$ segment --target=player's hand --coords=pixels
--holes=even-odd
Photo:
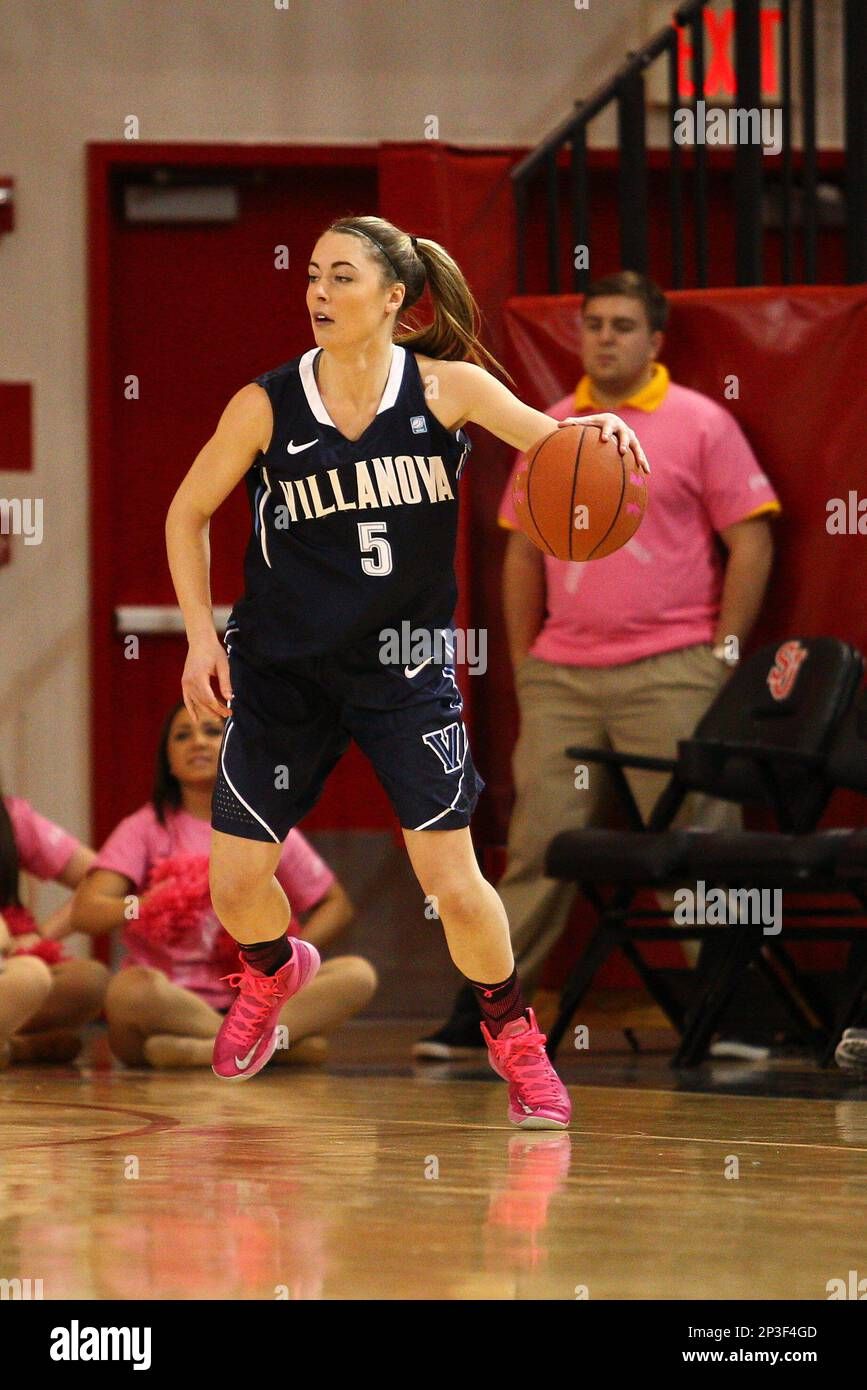
[[[214,693],[211,683],[212,677],[216,676],[223,700],[230,701],[233,697],[227,652],[214,631],[209,634],[195,637],[190,642],[182,679],[182,692],[185,706],[192,720],[199,722],[213,715],[225,718],[230,717],[231,711]]]
[[[175,893],[178,881],[174,875],[163,879],[142,893],[138,895],[138,910],[140,914],[143,909],[149,909],[153,906],[158,906],[161,897],[171,896]]]
[[[37,932],[28,933],[19,935],[12,938],[11,949],[13,953],[20,951],[29,951],[40,944],[44,938]]]
[[[608,413],[577,417],[570,417],[560,422],[558,427],[579,424],[591,424],[600,428],[603,441],[614,438],[622,455],[631,450],[640,469],[646,473],[650,474],[650,466],[635,432],[616,414]]]
[[[38,931],[41,939],[57,941],[64,938],[72,932],[72,898],[70,897],[63,905],[48,916],[39,924]]]

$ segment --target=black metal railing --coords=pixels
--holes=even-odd
[[[684,216],[688,171],[692,230],[693,285],[704,288],[709,282],[708,146],[700,140],[690,146],[690,168],[686,171],[685,146],[678,143],[675,113],[690,107],[695,123],[706,109],[704,15],[709,0],[690,0],[676,8],[669,26],[659,31],[641,50],[631,53],[615,75],[587,99],[510,172],[516,201],[518,292],[526,292],[528,235],[532,198],[543,197],[548,292],[561,292],[561,166],[567,146],[571,247],[590,247],[591,226],[587,147],[587,127],[601,113],[616,104],[618,136],[618,194],[621,267],[647,272],[649,256],[649,183],[646,129],[646,70],[659,59],[667,59],[669,140],[667,166],[672,287],[685,287],[687,261]],[[815,0],[780,0],[780,71],[781,159],[773,177],[778,184],[782,282],[816,282],[819,215],[816,142],[816,35]],[[844,0],[845,189],[847,278],[851,282],[867,281],[867,0]],[[762,284],[767,183],[765,156],[761,142],[742,140],[734,145],[735,278],[740,285]],[[760,0],[735,0],[735,105],[738,110],[761,112],[760,57]],[[793,156],[793,6],[798,3],[799,64],[797,73],[801,113],[799,177],[797,189]],[[679,36],[688,33],[693,97],[687,104],[681,97],[679,83]],[[584,257],[572,254],[572,290],[583,291],[591,273]]]

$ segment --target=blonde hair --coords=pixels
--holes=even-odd
[[[386,283],[403,282],[406,292],[400,312],[412,309],[421,298],[427,285],[434,310],[433,320],[425,325],[399,324],[402,331],[394,334],[394,341],[419,353],[441,360],[469,360],[483,367],[492,366],[511,381],[509,374],[479,340],[481,314],[477,303],[458,264],[440,244],[430,239],[412,237],[384,219],[374,216],[339,218],[326,230],[357,235],[379,263]]]

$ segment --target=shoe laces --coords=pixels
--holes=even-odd
[[[226,1019],[226,1036],[233,1042],[242,1042],[247,1040],[251,1031],[260,1026],[273,1006],[275,997],[280,991],[280,983],[276,977],[259,975],[247,969],[220,978],[232,988],[236,988],[240,991]]]
[[[516,1073],[515,1079],[529,1102],[536,1105],[561,1100],[560,1083],[544,1050],[547,1035],[532,1030],[527,1033],[516,1035],[505,1040],[507,1047],[506,1057],[510,1068],[514,1065]]]

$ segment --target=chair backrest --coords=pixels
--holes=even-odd
[[[833,785],[850,788],[867,794],[867,689],[862,689],[853,701],[835,733],[828,755],[827,774]]]
[[[857,649],[836,638],[795,638],[761,648],[739,666],[697,726],[693,738],[680,746],[677,775],[685,786],[745,805],[771,806],[786,829],[807,831],[815,826],[834,788],[825,768],[831,743],[863,677],[864,661]],[[783,756],[772,764],[758,754],[767,749],[780,749]],[[804,761],[784,758],[786,752],[803,755]],[[741,746],[727,753],[727,744]],[[756,747],[756,756],[750,756],[749,746]]]

